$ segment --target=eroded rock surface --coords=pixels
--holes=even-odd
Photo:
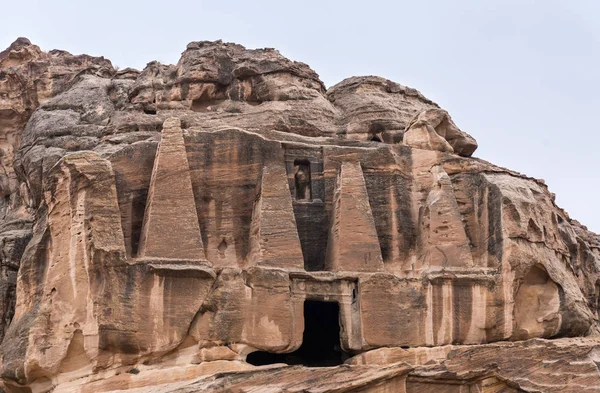
[[[114,69],[108,60],[58,51],[44,52],[24,38],[0,53],[0,273],[0,383],[6,392],[305,392],[540,392],[598,390],[600,275],[600,238],[560,210],[543,182],[471,157],[478,143],[454,123],[449,114],[416,90],[376,77],[351,77],[328,89],[306,64],[290,61],[271,49],[252,50],[219,41],[190,43],[176,66],[151,62],[143,71]]]

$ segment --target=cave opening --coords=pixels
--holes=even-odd
[[[302,345],[295,352],[279,354],[262,351],[258,351],[248,354],[246,361],[251,364],[257,366],[279,363],[285,363],[289,365],[303,365],[309,367],[328,367],[342,364],[350,356],[341,349],[339,305],[337,302],[330,302],[306,300],[304,304],[304,329]]]
[[[203,91],[199,98],[193,99],[191,105],[191,109],[196,112],[210,112],[212,108],[226,101],[221,91],[212,91],[212,92],[207,89]]]
[[[371,136],[373,137],[369,140],[372,142],[382,142],[381,138],[375,135],[376,136]]]
[[[555,282],[552,279],[544,266],[540,264],[536,264],[530,268],[527,274],[523,277],[522,282],[514,298],[514,314],[516,325],[516,329],[513,334],[513,338],[521,340],[537,337],[548,338],[558,334],[561,326],[560,321],[556,316],[560,309],[561,303],[561,294],[562,288]]]

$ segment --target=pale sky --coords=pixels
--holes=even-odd
[[[309,64],[328,86],[354,75],[378,75],[417,89],[449,111],[457,125],[477,139],[479,148],[474,155],[496,164],[546,181],[561,207],[592,230],[600,232],[599,170],[600,120],[600,0],[538,0],[326,1],[199,1],[70,1],[64,0],[19,2],[11,0],[0,0],[2,19],[0,26],[0,51],[19,36],[25,36],[44,50],[57,49],[108,57],[116,66],[142,69],[148,61],[175,63],[189,41],[221,39],[251,48],[274,47],[287,57]]]

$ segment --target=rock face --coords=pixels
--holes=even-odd
[[[275,49],[249,50],[235,43],[191,42],[176,65],[149,64],[143,71],[114,69],[108,60],[56,51],[45,53],[25,39],[19,39],[0,55],[0,270],[0,383],[5,392],[357,392],[539,392],[600,390],[598,323],[600,296],[600,239],[555,205],[553,196],[543,182],[471,157],[478,143],[455,125],[449,114],[416,90],[376,77],[352,77],[327,90],[309,66],[283,58]]]

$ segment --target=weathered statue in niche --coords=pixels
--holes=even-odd
[[[294,163],[294,176],[296,195],[296,200],[306,200],[308,201],[312,199],[311,192],[311,181],[310,164],[308,160],[296,160]]]

